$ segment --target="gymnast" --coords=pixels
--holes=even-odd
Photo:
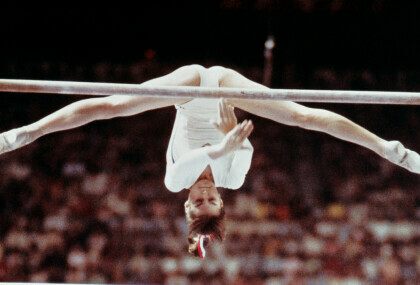
[[[189,231],[188,239],[190,253],[205,258],[205,246],[213,240],[221,240],[225,239],[224,211],[223,202],[216,187],[237,189],[241,186],[250,167],[253,150],[248,138],[254,127],[249,119],[238,124],[234,111],[235,107],[264,118],[270,119],[283,124],[326,133],[343,140],[354,143],[369,149],[391,162],[412,172],[420,174],[420,156],[415,152],[405,148],[399,141],[387,141],[340,115],[326,110],[306,107],[295,102],[235,99],[234,100],[165,98],[114,95],[105,97],[87,99],[75,102],[29,125],[11,130],[0,134],[0,154],[11,151],[24,146],[47,134],[78,127],[94,121],[134,115],[147,111],[175,105],[177,112],[166,156],[167,161],[165,184],[171,192],[178,192],[184,189],[189,189],[189,196],[184,205]],[[234,70],[218,66],[207,68],[197,65],[190,65],[179,68],[169,74],[143,83],[144,86],[185,86],[230,87],[256,89],[268,88],[246,78]]]

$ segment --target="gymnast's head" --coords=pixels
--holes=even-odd
[[[213,181],[208,179],[200,179],[194,184],[189,188],[189,192],[188,199],[184,205],[187,217],[193,219],[197,218],[201,216],[206,216],[215,217],[220,215],[221,210],[223,207],[223,202],[219,193]]]
[[[212,235],[212,240],[216,240],[223,241],[225,237],[225,213],[222,199],[213,181],[205,179],[199,180],[189,188],[189,194],[188,199],[184,204],[189,235],[188,234],[189,252],[198,257],[198,244],[199,242],[197,238],[200,235]]]

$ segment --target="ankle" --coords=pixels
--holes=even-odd
[[[20,128],[26,135],[27,139],[33,141],[44,135],[40,129],[35,125],[37,124],[32,124]]]
[[[373,149],[376,153],[382,157],[387,158],[387,154],[389,154],[392,147],[391,144],[390,146],[391,141],[387,141],[383,139],[382,139],[377,143],[376,143]]]
[[[34,135],[33,137],[34,132],[29,129],[25,126],[25,127],[16,128],[6,132],[3,135],[11,150],[24,146],[35,140]]]

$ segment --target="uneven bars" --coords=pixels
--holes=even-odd
[[[233,88],[220,87],[220,88],[183,86],[167,86],[153,87],[134,84],[98,83],[63,81],[24,80],[0,79],[0,92],[37,93],[59,94],[70,95],[85,95],[96,96],[119,95],[158,97],[201,98],[219,98],[242,99],[273,100],[322,103],[344,103],[377,104],[416,105],[420,105],[420,92],[368,91],[321,90],[283,89],[255,89]]]

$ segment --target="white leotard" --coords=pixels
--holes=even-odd
[[[253,149],[248,139],[244,143],[245,149],[238,150],[218,159],[214,160],[209,157],[204,147],[207,145],[213,145],[218,143],[223,139],[224,135],[209,122],[212,119],[216,120],[218,115],[218,99],[194,99],[182,105],[176,105],[177,112],[175,121],[167,151],[167,169],[165,179],[165,184],[170,191],[177,192],[185,188],[189,188],[198,178],[209,164],[212,171],[216,186],[234,189],[239,188],[243,183],[245,176],[249,169],[252,157]],[[206,71],[208,70],[204,68],[200,70],[201,86],[208,87],[219,87],[218,79]]]

